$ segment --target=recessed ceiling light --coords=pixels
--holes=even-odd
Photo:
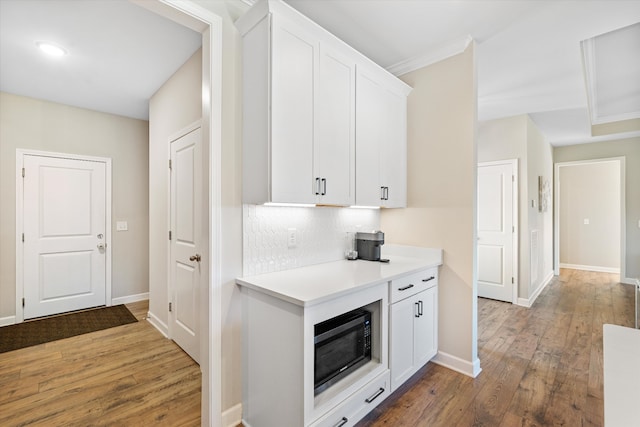
[[[66,55],[67,51],[63,48],[57,45],[50,42],[42,41],[36,41],[36,46],[42,51],[47,54],[51,56],[60,57]]]

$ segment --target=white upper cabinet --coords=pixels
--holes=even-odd
[[[317,74],[318,66],[318,41],[302,29],[275,16],[272,20],[271,71],[271,145],[270,149],[271,185],[271,197],[263,201],[282,202],[315,203],[313,184],[314,144],[314,102],[316,82],[314,78]],[[247,140],[247,148],[252,150],[252,142]]]
[[[331,48],[329,44],[325,43],[320,45],[319,77],[318,82],[315,149],[314,158],[316,160],[314,168],[320,189],[320,196],[317,203],[322,204],[351,205],[355,204],[355,86],[355,61],[337,50]]]
[[[356,204],[363,206],[406,207],[406,98],[407,94],[402,86],[396,87],[388,82],[390,77],[377,70],[358,66],[357,77],[356,122],[356,149],[357,155],[356,174]]]
[[[279,0],[257,2],[236,24],[243,37],[243,199],[246,203],[303,203],[346,206],[355,204],[394,207],[406,205],[406,97],[410,88],[320,27]],[[381,93],[365,94],[360,101],[360,66],[372,71],[382,88]],[[365,158],[376,156],[375,165],[363,175],[358,170],[361,155]],[[366,180],[369,174],[376,179],[363,185],[358,180]],[[358,191],[371,192],[371,196],[360,197]],[[371,125],[358,124],[360,118]],[[360,131],[366,139],[359,143]],[[359,146],[366,147],[366,151],[358,152]],[[375,114],[367,113],[368,109],[375,110]],[[377,202],[364,203],[369,198]],[[366,111],[362,114],[358,112],[359,107]]]

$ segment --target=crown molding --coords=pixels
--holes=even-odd
[[[424,55],[419,55],[397,63],[387,68],[387,71],[397,76],[400,76],[443,60],[463,52],[473,40],[471,36],[467,35],[435,50]]]

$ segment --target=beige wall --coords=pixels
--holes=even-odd
[[[148,292],[149,279],[148,274],[148,122],[0,92],[0,198],[2,205],[0,212],[0,318],[15,315],[15,172],[16,148],[112,158],[112,297],[116,298]],[[115,221],[128,220],[128,232],[115,232]]]
[[[527,303],[532,303],[533,296],[538,293],[545,282],[552,278],[553,274],[553,200],[551,189],[548,201],[548,209],[544,212],[540,212],[538,206],[538,177],[543,176],[551,188],[553,187],[553,154],[552,147],[544,138],[531,119],[527,115],[527,149],[528,219],[529,234],[534,230],[538,231],[537,253],[532,255],[537,258],[537,271],[533,271],[535,267],[531,265],[529,273],[531,279],[527,292],[521,296],[527,299]],[[530,248],[529,255],[531,256],[533,246],[530,238],[528,242]],[[532,208],[532,200],[537,202]]]
[[[149,272],[150,288],[149,311],[155,321],[160,321],[166,334],[168,322],[168,267],[169,245],[168,237],[169,225],[169,171],[168,167],[169,151],[169,138],[192,123],[200,119],[202,115],[202,92],[201,88],[202,72],[202,53],[199,49],[151,98],[149,106],[149,156],[148,160],[149,170]]]
[[[573,265],[612,269],[620,269],[620,234],[616,231],[620,229],[620,165],[617,161],[562,166],[559,170],[560,193],[559,218],[560,248],[560,263]],[[590,224],[584,224],[586,218]]]
[[[439,295],[439,359],[446,355],[461,359],[467,366],[467,371],[477,362],[477,306],[475,285],[476,187],[476,152],[475,148],[476,100],[474,45],[471,45],[465,52],[440,62],[407,74],[400,78],[414,88],[408,99],[408,208],[383,210],[381,214],[381,227],[388,242],[443,249],[444,263],[440,270]]]
[[[553,167],[552,160],[552,149],[535,125],[526,114],[512,117],[482,122],[478,124],[478,161],[483,162],[511,159],[518,159],[519,184],[518,188],[519,196],[518,208],[519,212],[518,226],[519,252],[518,296],[521,304],[528,304],[530,299],[549,277],[553,270],[553,232],[551,200],[549,200],[549,207],[546,212],[538,212],[538,176],[544,176],[552,186]],[[531,235],[533,230],[537,230],[538,234],[537,252],[533,254],[537,259],[537,271],[532,271]],[[535,206],[531,205],[535,200]]]
[[[554,163],[610,158],[615,157],[625,157],[625,204],[626,222],[625,226],[626,234],[626,277],[621,279],[631,283],[632,278],[640,277],[640,229],[639,225],[640,217],[640,137],[621,140],[576,145],[553,148]]]

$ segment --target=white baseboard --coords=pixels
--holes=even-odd
[[[112,305],[117,305],[130,303],[147,300],[149,299],[149,293],[147,292],[145,293],[144,293],[132,295],[121,297],[116,298],[112,298]]]
[[[159,318],[149,311],[147,314],[147,321],[166,337],[168,338],[168,325],[158,319]]]
[[[473,378],[477,377],[482,370],[480,366],[480,360],[476,358],[475,362],[470,362],[444,352],[438,351],[437,355],[430,361],[434,363],[468,376]]]
[[[221,423],[223,427],[235,427],[242,423],[242,404],[238,404],[222,412],[222,423]]]
[[[621,283],[626,284],[637,286],[637,280],[639,280],[640,279],[632,278],[623,278],[625,279],[621,279]],[[1,318],[0,320],[1,322]]]
[[[537,298],[547,285],[550,283],[554,276],[554,272],[552,271],[547,274],[547,275],[540,286],[536,289],[530,298],[518,298],[518,299],[516,304],[522,306],[529,308],[531,307]]]
[[[5,326],[11,325],[15,324],[16,317],[14,316],[10,316],[6,317],[0,318],[0,327]]]
[[[594,266],[582,265],[570,264],[560,263],[560,268],[574,269],[579,270],[599,272],[618,274],[620,274],[620,268],[615,268],[599,266]]]

